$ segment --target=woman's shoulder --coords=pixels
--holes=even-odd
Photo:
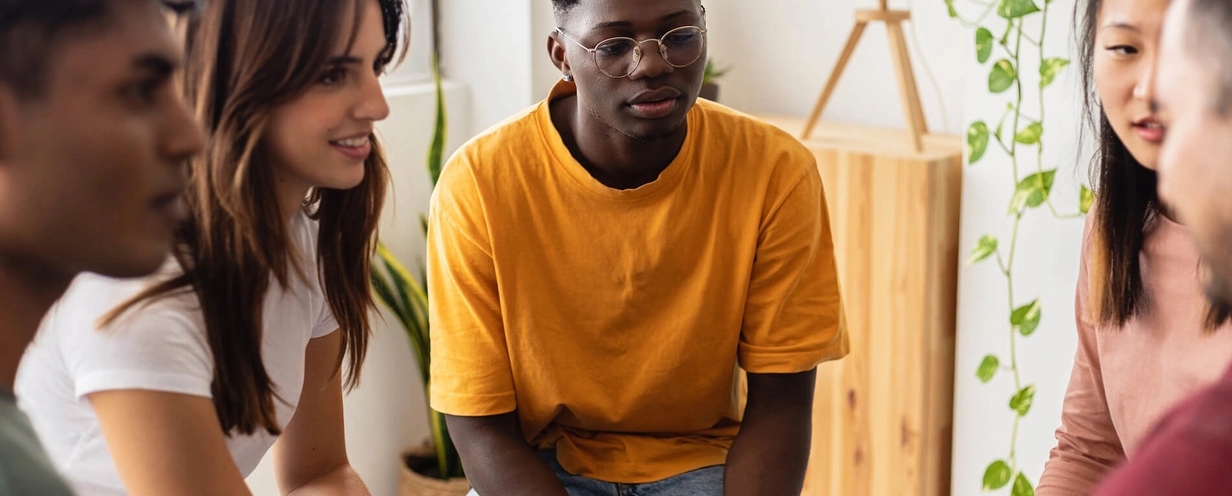
[[[49,354],[68,368],[64,371],[77,379],[78,393],[95,386],[122,385],[148,387],[148,377],[187,377],[204,378],[206,394],[212,369],[208,340],[196,295],[188,288],[134,302],[145,290],[158,282],[157,278],[115,279],[92,274],[82,274],[76,278],[61,300],[53,307],[42,323],[34,353]],[[200,393],[199,380],[193,379],[194,394]]]
[[[188,329],[199,327],[196,323],[201,320],[197,298],[190,288],[174,290],[166,294],[137,301],[144,291],[170,275],[168,271],[161,271],[153,276],[134,279],[117,279],[89,273],[79,275],[52,309],[44,325],[51,328],[93,332],[104,329],[120,332],[124,329],[147,327],[145,323],[157,323],[157,327],[164,328],[173,326]],[[127,310],[117,315],[115,319],[108,319],[112,314],[126,305]]]

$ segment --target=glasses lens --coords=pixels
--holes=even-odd
[[[686,27],[673,30],[665,34],[662,40],[665,50],[665,58],[668,63],[677,67],[687,66],[699,59],[704,49],[704,35],[699,27]]]
[[[612,38],[599,43],[595,48],[594,54],[597,66],[605,74],[612,77],[622,77],[632,73],[639,60],[638,45],[635,40],[627,38]]]

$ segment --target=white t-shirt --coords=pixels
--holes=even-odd
[[[103,315],[147,286],[149,279],[118,280],[85,273],[77,278],[44,320],[36,338],[20,364],[15,387],[20,407],[28,413],[53,462],[81,495],[122,495],[126,493],[87,395],[106,390],[141,389],[210,397],[215,369],[196,295],[191,292],[156,300],[100,331],[96,324]],[[272,277],[264,302],[262,357],[266,371],[283,401],[274,400],[279,425],[285,428],[294,413],[303,387],[306,348],[310,339],[325,336],[338,329],[315,272],[317,224],[300,213],[290,223],[287,231],[304,256],[301,266],[310,280],[305,282],[292,269],[288,289],[282,289]],[[252,435],[231,435],[225,442],[241,474],[248,477],[277,438],[260,428]],[[177,264],[169,263],[170,270],[179,270]]]

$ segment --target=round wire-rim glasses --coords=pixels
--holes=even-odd
[[[564,32],[563,28],[557,27],[555,32],[588,52],[599,71],[606,76],[616,79],[627,77],[633,73],[640,64],[643,57],[642,44],[654,41],[658,46],[658,52],[667,64],[677,68],[689,66],[700,59],[705,50],[707,30],[694,26],[682,26],[668,31],[658,39],[649,39],[640,41],[627,37],[615,37],[606,39],[596,44],[593,48],[587,47]],[[687,61],[677,60],[686,57]],[[673,57],[674,53],[681,57]],[[600,57],[605,57],[601,62]]]

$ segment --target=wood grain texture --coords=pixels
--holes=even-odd
[[[949,494],[959,213],[961,178],[961,141],[955,136],[923,135],[923,152],[914,152],[906,132],[821,122],[806,143],[817,158],[829,205],[852,353],[844,360],[825,364],[819,369],[814,414],[813,447],[804,494],[809,496],[916,495],[940,496]],[[804,124],[803,118],[760,117],[795,135]]]
[[[856,20],[865,22],[884,21],[905,21],[911,19],[911,12],[904,10],[889,10],[885,7],[877,9],[857,10],[855,14]]]
[[[921,135],[926,134],[928,131],[922,109],[917,86],[902,25],[899,21],[887,21],[887,31],[899,86],[905,121],[909,130],[914,149],[918,151],[922,150]]]

